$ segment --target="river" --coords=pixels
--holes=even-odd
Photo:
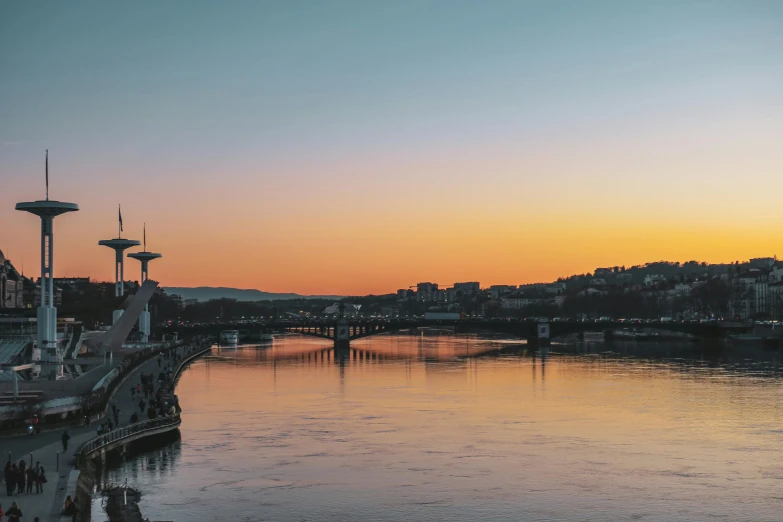
[[[266,347],[215,348],[211,357],[196,362],[182,375],[177,392],[184,410],[180,441],[136,457],[106,472],[106,481],[133,485],[142,491],[141,512],[152,520],[301,521],[341,520],[356,521],[468,521],[483,520],[566,521],[644,520],[667,521],[727,520],[778,521],[783,511],[783,377],[778,353],[703,346],[586,343],[553,346],[546,352],[509,340],[443,335],[398,335],[370,338],[352,343],[351,357],[335,360],[329,343],[316,339],[285,335]],[[93,506],[93,521],[106,520],[97,497]]]

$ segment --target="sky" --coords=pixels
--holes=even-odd
[[[122,204],[124,237],[140,239],[146,221],[148,249],[164,254],[149,271],[163,286],[225,286],[307,294],[384,294],[422,282],[480,281],[482,286],[546,281],[600,267],[662,260],[726,262],[783,253],[783,1],[500,1],[169,1],[125,2],[0,2],[0,250],[28,275],[40,275],[40,226],[35,216],[13,210],[16,202],[44,199],[44,154],[49,149],[50,198],[79,203],[80,211],[55,220],[55,276],[89,276],[100,281],[113,279],[113,252],[97,243],[117,236],[117,205]],[[126,276],[138,279],[138,262],[128,259]]]

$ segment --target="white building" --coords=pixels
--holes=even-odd
[[[510,295],[512,296],[505,297],[501,299],[502,308],[513,309],[521,309],[529,306],[538,305],[554,304],[554,300],[549,298],[533,297],[521,295]]]

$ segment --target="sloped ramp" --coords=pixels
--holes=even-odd
[[[84,339],[84,342],[92,351],[100,353],[105,352],[115,352],[120,350],[142,312],[159,285],[158,281],[148,280],[141,285],[139,289],[130,301],[122,315],[119,319],[109,330],[98,336],[88,339]]]

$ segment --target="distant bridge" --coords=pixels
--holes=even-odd
[[[416,319],[372,320],[347,318],[338,320],[314,320],[300,319],[280,321],[200,324],[196,325],[173,325],[163,329],[164,333],[178,332],[182,336],[203,335],[217,337],[222,330],[236,330],[248,337],[262,331],[289,332],[336,341],[350,341],[381,334],[424,328],[451,328],[457,333],[498,333],[545,344],[552,338],[588,332],[608,332],[627,328],[650,329],[688,335],[698,338],[721,338],[731,334],[749,333],[754,329],[752,324],[733,322],[665,322],[633,323],[614,321],[597,322],[587,321],[558,321],[550,322],[507,320],[438,320]]]

